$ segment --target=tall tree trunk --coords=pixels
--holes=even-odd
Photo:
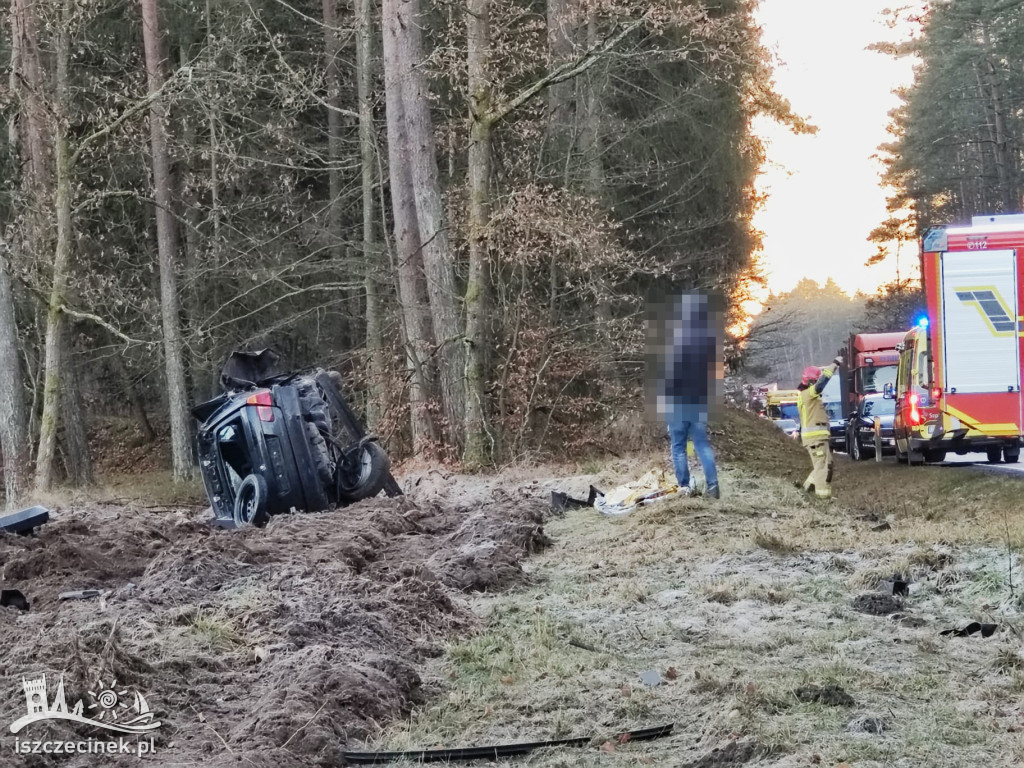
[[[172,208],[172,181],[166,137],[166,111],[162,95],[153,99],[150,105],[150,129],[161,297],[161,311],[171,433],[173,476],[176,481],[188,479],[192,474],[193,463],[183,361],[183,348],[180,324],[175,263],[178,247],[178,234]],[[166,80],[163,70],[164,54],[158,16],[157,0],[141,0],[144,42],[148,87],[151,93],[161,90]]]
[[[1010,171],[1011,162],[1009,156],[1002,89],[992,56],[986,52],[983,62],[987,81],[987,88],[993,116],[994,151],[999,187],[998,198],[1002,205],[1002,212],[1007,213],[1016,211],[1015,195],[1011,192]],[[983,41],[987,52],[991,48],[991,37],[987,25],[983,25]]]
[[[389,166],[399,292],[406,344],[413,452],[420,453],[432,451],[437,439],[437,432],[429,410],[430,382],[426,369],[429,364],[431,343],[429,309],[424,299],[421,244],[413,188],[413,180],[407,157],[409,139],[402,82],[406,74],[403,53],[406,30],[400,25],[398,8],[405,0],[382,0],[383,31],[383,53],[387,123]]]
[[[62,447],[64,454],[67,479],[69,484],[75,487],[85,486],[93,484],[93,475],[89,449],[84,410],[82,406],[81,391],[78,385],[79,380],[71,340],[71,327],[65,322],[62,341],[65,378],[71,384],[61,388]]]
[[[33,253],[44,253],[49,236],[42,214],[49,205],[49,188],[52,181],[49,146],[42,95],[43,80],[39,55],[35,9],[27,5],[26,0],[12,0],[10,14],[11,36],[10,91],[18,97],[19,109],[16,118],[9,122],[9,142],[12,153],[22,160],[21,186],[27,200],[31,201],[26,217]],[[0,243],[0,444],[4,465],[6,506],[10,508],[16,505],[31,485],[31,424],[26,406],[20,344],[17,333],[12,278],[12,255],[6,243]]]
[[[64,383],[63,338],[66,319],[62,311],[70,281],[73,248],[71,169],[66,119],[68,104],[68,76],[69,42],[67,28],[62,24],[57,36],[55,98],[53,109],[55,116],[53,131],[55,156],[54,202],[56,225],[56,239],[50,290],[47,302],[43,376],[42,415],[40,420],[39,441],[36,457],[35,482],[37,490],[49,491],[53,484],[53,473],[61,406],[61,388],[69,384]]]
[[[583,160],[583,187],[589,197],[599,204],[605,198],[605,177],[601,136],[602,93],[604,74],[603,63],[599,62],[591,68],[584,84],[580,137],[580,154]],[[594,285],[598,294],[595,309],[598,332],[606,338],[610,332],[612,310],[609,298],[610,292],[605,272],[598,270],[593,276]],[[586,28],[586,46],[591,50],[599,44],[597,13],[593,9],[588,13]]]
[[[408,134],[401,162],[409,165],[435,341],[439,346],[441,397],[450,442],[454,448],[461,444],[462,420],[465,406],[464,357],[456,299],[454,260],[446,226],[443,221],[436,149],[427,82],[422,66],[425,59],[422,42],[420,0],[400,0],[384,5],[395,14],[391,19],[386,9],[383,14],[385,21],[394,31],[400,43],[396,58],[401,69],[397,81],[401,88],[403,110]]]
[[[491,115],[492,94],[488,72],[490,38],[489,19],[490,0],[468,0],[466,20],[470,135],[468,155],[469,203],[469,272],[465,297],[466,319],[465,341],[466,349],[466,390],[464,463],[471,469],[490,464],[493,458],[487,426],[486,373],[488,281],[488,243],[491,209],[489,189],[491,170],[491,140],[493,125]]]
[[[338,25],[336,0],[322,0],[322,8],[324,32],[325,67],[327,93],[327,102],[329,178],[329,193],[327,223],[330,253],[335,262],[340,264],[343,253],[343,222],[341,202],[342,192],[342,180],[339,168],[342,158],[342,138],[340,72],[339,62],[341,47]]]
[[[28,421],[24,399],[24,389],[15,316],[14,300],[9,271],[9,252],[4,244],[0,244],[0,449],[3,459],[6,504],[8,508],[14,506],[29,488],[29,442]]]
[[[572,145],[572,106],[575,83],[571,79],[551,86],[547,93],[547,156],[555,166],[558,175],[564,179],[569,170]],[[549,72],[570,60],[573,54],[574,20],[573,3],[577,0],[547,0],[548,66]]]
[[[367,350],[369,397],[367,412],[368,427],[372,431],[387,407],[383,350],[383,321],[378,277],[381,269],[381,254],[376,237],[375,205],[374,190],[377,164],[372,106],[373,88],[373,0],[356,0],[356,57],[363,226],[362,236],[365,277],[366,346]]]

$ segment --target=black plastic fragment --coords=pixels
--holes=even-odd
[[[15,513],[0,516],[0,529],[20,534],[28,534],[35,528],[48,522],[50,512],[43,506],[34,506]]]
[[[962,637],[966,637],[980,632],[982,637],[985,638],[992,636],[998,627],[998,624],[988,623],[972,622],[961,629],[948,629],[940,632],[940,636]]]
[[[0,607],[14,607],[24,611],[29,611],[29,603],[21,591],[14,589],[5,589],[0,591]]]
[[[523,755],[540,748],[562,746],[585,746],[593,741],[592,737],[573,738],[492,746],[400,752],[342,752],[342,764],[384,764],[401,760],[411,760],[417,762],[443,762],[487,759],[492,760]],[[650,740],[668,736],[673,731],[674,723],[652,728],[623,732],[614,737],[617,742]]]
[[[572,497],[565,493],[556,491],[552,491],[551,498],[551,510],[555,512],[563,512],[569,509],[580,508],[593,507],[598,497],[604,497],[604,493],[591,485],[589,491],[588,500],[584,500]]]

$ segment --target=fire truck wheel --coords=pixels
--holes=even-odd
[[[1019,460],[1020,452],[1020,448],[1017,447],[1012,449],[1006,448],[1003,452],[1003,459],[1005,463],[1017,463]]]
[[[1000,462],[1002,452],[1001,448],[997,446],[998,447],[990,447],[986,449],[987,459],[987,463],[991,464]]]
[[[927,450],[924,454],[925,461],[929,463],[940,463],[946,460],[946,451],[937,449]]]
[[[898,463],[903,464],[909,464],[908,455],[902,451],[899,447],[897,442],[896,451],[896,458]]]

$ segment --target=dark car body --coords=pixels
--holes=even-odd
[[[829,438],[830,446],[831,450],[846,451],[846,433],[847,421],[842,415],[842,401],[834,400],[836,401],[829,401],[824,404],[829,417]]]
[[[881,446],[883,454],[895,453],[895,446],[893,424],[895,412],[894,401],[886,398],[881,394],[864,396],[860,401],[848,420],[846,435],[846,448],[851,457],[857,460],[873,457],[875,453],[875,434],[874,423],[877,416],[880,423]]]
[[[193,415],[202,422],[197,435],[197,452],[203,480],[216,519],[251,522],[252,514],[265,522],[265,516],[292,511],[319,511],[377,494],[383,489],[391,496],[401,492],[373,435],[367,435],[340,393],[335,378],[322,369],[299,373],[260,375],[267,370],[257,361],[246,374],[252,379],[232,377],[227,366],[221,380],[228,391],[218,397],[193,409]],[[248,515],[238,507],[246,503],[251,507]]]

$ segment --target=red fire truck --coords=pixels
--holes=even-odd
[[[843,394],[843,419],[838,430],[833,426],[832,432],[837,444],[832,447],[846,451],[855,461],[872,457],[875,452],[874,420],[880,419],[881,445],[883,452],[891,452],[893,448],[893,404],[891,398],[887,400],[883,396],[887,385],[895,385],[899,353],[896,347],[904,340],[905,330],[896,332],[851,334],[845,352],[845,374],[841,379]]]
[[[889,394],[897,400],[894,427],[898,459],[910,462],[941,461],[949,450],[960,454],[984,450],[990,462],[1019,460],[1022,431],[1021,322],[1024,318],[1024,292],[1019,285],[1024,263],[1024,214],[975,217],[970,226],[932,228],[922,240],[922,276],[928,313],[906,337],[901,348],[896,386]]]

